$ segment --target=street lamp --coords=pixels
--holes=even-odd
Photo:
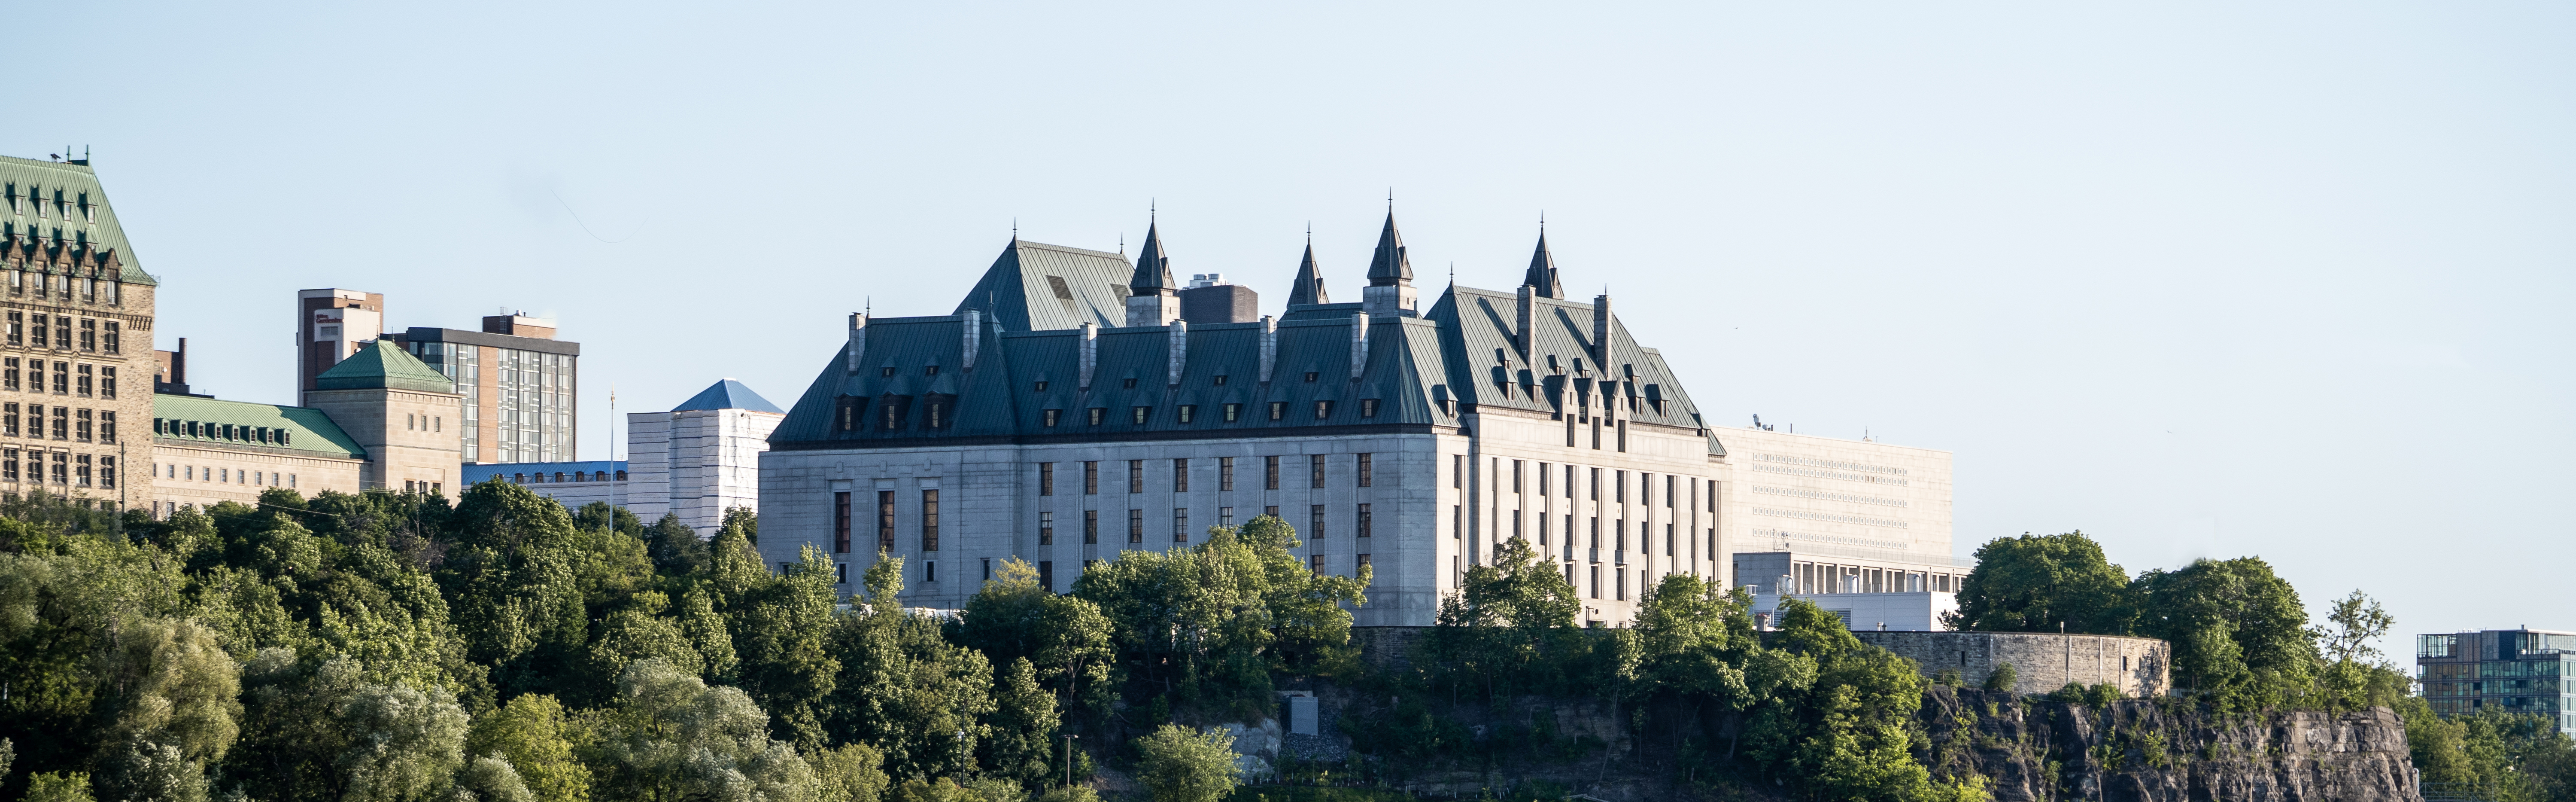
[[[1065,773],[1065,787],[1071,787],[1071,771],[1073,763],[1074,740],[1079,739],[1078,735],[1068,733],[1064,735],[1066,742]]]

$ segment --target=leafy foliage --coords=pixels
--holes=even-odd
[[[1197,733],[1177,725],[1165,724],[1149,735],[1137,740],[1139,778],[1154,802],[1215,802],[1225,797],[1239,782],[1236,760],[1231,748],[1233,738],[1223,730],[1211,728]]]
[[[1959,609],[1943,616],[1952,629],[2006,632],[2056,632],[2062,624],[2069,632],[2118,633],[2127,630],[2126,572],[2109,562],[2098,544],[2079,530],[2059,535],[2027,535],[1990,541],[1976,551],[1977,567],[1963,580],[1958,593]]]

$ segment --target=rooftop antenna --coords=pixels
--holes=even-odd
[[[1013,241],[1017,243],[1018,239],[1017,235],[1019,227],[1018,226],[1016,217],[1014,217],[1012,223],[1012,233]]]
[[[1158,216],[1157,203],[1157,199],[1149,198],[1149,225],[1155,222]]]
[[[1312,225],[1311,220],[1307,222],[1306,231],[1306,244],[1311,247],[1312,241]]]
[[[1392,210],[1393,194],[1391,185],[1388,189],[1387,201],[1388,211],[1391,215]]]

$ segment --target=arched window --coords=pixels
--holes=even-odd
[[[513,474],[512,482],[520,484],[526,484],[526,478],[525,474]]]
[[[625,481],[628,479],[626,470],[617,470],[614,475],[616,481]]]
[[[576,471],[572,473],[572,481],[577,483],[589,481],[587,478],[587,473],[582,471]]]
[[[564,482],[566,479],[565,473],[559,471],[555,473],[554,481],[558,483]]]

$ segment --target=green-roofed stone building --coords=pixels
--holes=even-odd
[[[142,269],[88,160],[0,159],[0,267],[0,315],[5,315],[5,341],[0,341],[0,493],[52,493],[126,507],[143,507],[153,496],[149,448],[138,437],[152,416],[153,339],[156,280]]]
[[[158,518],[186,504],[203,508],[225,500],[251,504],[268,487],[288,487],[308,496],[328,489],[351,494],[361,490],[369,453],[321,410],[308,408],[222,400],[196,395],[154,395],[151,427],[153,477],[151,509]]]
[[[390,339],[376,339],[315,377],[314,388],[304,393],[306,405],[327,415],[365,455],[362,488],[441,493],[455,484],[462,461],[457,419],[461,398],[446,375],[420,361]]]

